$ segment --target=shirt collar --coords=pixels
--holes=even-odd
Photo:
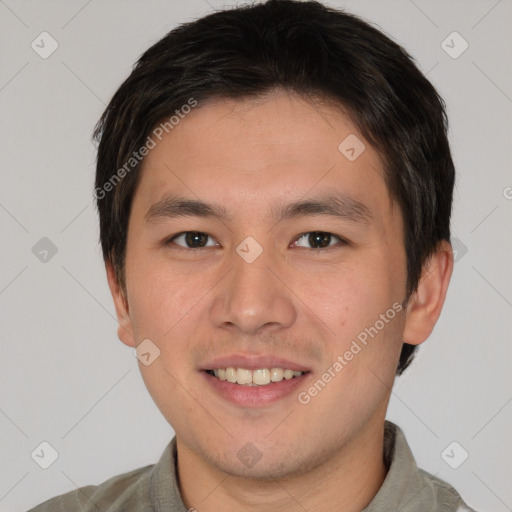
[[[425,485],[421,480],[416,462],[401,429],[391,421],[386,421],[384,427],[384,445],[383,449],[384,461],[388,471],[383,484],[371,502],[362,512],[393,512],[400,510],[415,499]]]
[[[409,512],[415,510],[438,510],[430,507],[437,502],[437,495],[431,484],[433,477],[418,468],[401,428],[387,420],[384,426],[384,444],[383,451],[384,461],[388,471],[383,484],[371,502],[362,512]],[[177,460],[176,437],[173,437],[165,449],[159,461],[154,467],[151,474],[150,487],[151,499],[156,512],[187,512],[181,496],[177,479],[177,471],[176,464]]]
[[[150,494],[153,507],[156,512],[188,512],[183,502],[179,488],[177,476],[177,460],[176,437],[173,438],[166,447],[158,463],[154,467],[150,479]]]

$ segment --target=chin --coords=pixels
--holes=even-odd
[[[215,454],[203,452],[202,457],[214,468],[232,477],[246,479],[263,482],[270,482],[310,472],[312,468],[317,465],[314,461],[298,460],[296,451],[294,458],[286,454],[281,454],[273,449],[266,457],[264,452],[257,450],[253,444],[249,443],[234,453],[229,453]]]
[[[237,460],[231,464],[224,461],[216,467],[218,469],[232,477],[256,481],[265,482],[265,483],[283,479],[289,477],[299,475],[307,470],[300,470],[292,461],[288,463],[278,462],[275,463],[267,461],[265,464],[262,459],[252,467],[246,467]]]

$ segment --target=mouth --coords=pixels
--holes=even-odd
[[[285,399],[289,400],[296,395],[298,388],[306,385],[306,380],[312,373],[305,368],[296,366],[289,362],[282,362],[273,361],[264,366],[261,361],[255,362],[239,361],[240,366],[228,365],[224,366],[221,362],[216,362],[209,368],[200,371],[206,385],[211,391],[213,395],[238,407],[251,408],[265,407]]]
[[[233,384],[252,387],[257,386],[268,386],[272,384],[299,378],[303,375],[310,372],[306,371],[299,371],[281,367],[261,368],[252,370],[245,368],[226,367],[207,370],[204,372],[221,381],[226,381]]]
[[[306,385],[306,380],[312,375],[311,368],[293,360],[272,355],[241,353],[235,353],[204,362],[199,369],[207,388],[216,396],[237,406],[253,408],[270,405],[281,400],[290,399],[296,392],[299,387]]]

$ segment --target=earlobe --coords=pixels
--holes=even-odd
[[[422,275],[416,291],[412,295],[407,306],[403,342],[413,345],[418,345],[426,340],[431,333],[441,313],[444,303],[453,268],[453,255],[451,246],[448,241],[443,240],[439,245],[437,250],[423,267]]]
[[[105,262],[108,283],[114,302],[118,324],[118,336],[121,341],[128,346],[135,347],[135,346],[132,322],[129,313],[129,309],[127,299],[122,292],[118,282],[111,262]]]

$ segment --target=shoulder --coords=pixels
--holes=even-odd
[[[377,496],[376,505],[392,501],[395,509],[404,512],[476,512],[466,504],[454,487],[447,482],[418,467],[414,457],[403,432],[398,426],[386,420],[384,438],[384,459],[389,467],[388,473],[382,487]]]
[[[88,485],[50,499],[29,510],[28,512],[96,512],[100,510],[107,510],[111,512],[134,510],[141,512],[152,512],[149,481],[154,465],[148,465],[123,474],[114,476],[98,485]]]
[[[431,474],[424,470],[419,469],[419,475],[432,499],[432,503],[435,503],[435,511],[458,512],[477,512],[468,506],[456,490],[447,482]]]

